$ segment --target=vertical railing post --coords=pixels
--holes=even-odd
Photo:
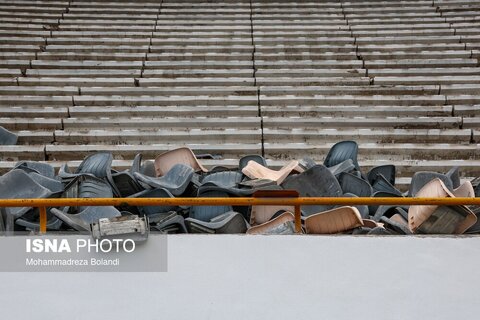
[[[45,234],[47,231],[47,218],[46,207],[39,207],[40,215],[40,228],[39,230],[40,234]]]
[[[299,205],[295,205],[295,233],[299,234],[302,233],[301,218],[301,206]]]

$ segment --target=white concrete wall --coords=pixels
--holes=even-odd
[[[391,237],[313,236],[190,236],[170,236],[168,240],[169,258],[169,272],[162,273],[0,273],[0,289],[1,319],[357,319],[478,319],[480,276],[480,238]],[[148,241],[157,241],[153,235]]]

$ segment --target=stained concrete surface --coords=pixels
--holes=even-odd
[[[364,237],[340,236],[224,236],[175,235],[168,238],[168,273],[0,273],[0,297],[3,319],[409,319],[474,319],[478,317],[478,289],[480,282],[480,237]],[[148,241],[159,241],[153,235]]]

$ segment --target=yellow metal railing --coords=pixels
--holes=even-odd
[[[343,197],[297,197],[293,196],[287,197],[257,197],[234,198],[59,198],[37,199],[0,199],[0,207],[38,207],[40,212],[40,233],[46,233],[47,216],[46,207],[83,206],[122,206],[126,205],[131,206],[208,206],[224,205],[241,206],[264,205],[274,205],[295,206],[295,226],[296,232],[301,232],[301,213],[300,209],[302,205],[347,205],[351,206],[358,205],[441,205],[449,206],[458,205],[480,205],[480,198],[413,198],[393,197],[383,198],[361,197],[357,198]]]

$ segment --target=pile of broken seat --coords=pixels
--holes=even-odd
[[[119,172],[112,169],[113,154],[103,152],[89,155],[73,173],[65,163],[55,175],[53,167],[47,163],[24,161],[18,162],[14,168],[0,177],[0,198],[113,198],[234,197],[248,197],[258,190],[295,190],[303,197],[472,197],[479,196],[479,186],[469,181],[461,181],[458,168],[452,168],[448,173],[426,172],[417,172],[412,178],[409,190],[404,194],[395,188],[395,165],[376,166],[364,175],[357,161],[358,145],[353,141],[343,141],[334,145],[326,156],[322,165],[308,158],[289,162],[279,170],[271,170],[262,156],[250,155],[240,158],[238,168],[214,167],[210,171],[202,166],[190,148],[184,147],[162,153],[153,161],[143,161],[140,154],[136,156],[129,170]],[[125,205],[121,207],[98,206],[47,208],[47,230],[89,232],[90,226],[101,218],[113,218],[123,216],[147,216],[151,232],[172,233],[206,233],[227,234],[236,233],[259,234],[294,234],[294,208],[281,206],[251,206],[247,207],[217,206],[133,206]],[[364,205],[352,206],[312,205],[302,207],[303,232],[309,234],[359,234],[380,235],[480,233],[480,223],[476,223],[479,207],[455,206],[399,206],[391,205],[369,206]],[[0,226],[4,231],[39,231],[39,213],[37,208],[3,208]]]

